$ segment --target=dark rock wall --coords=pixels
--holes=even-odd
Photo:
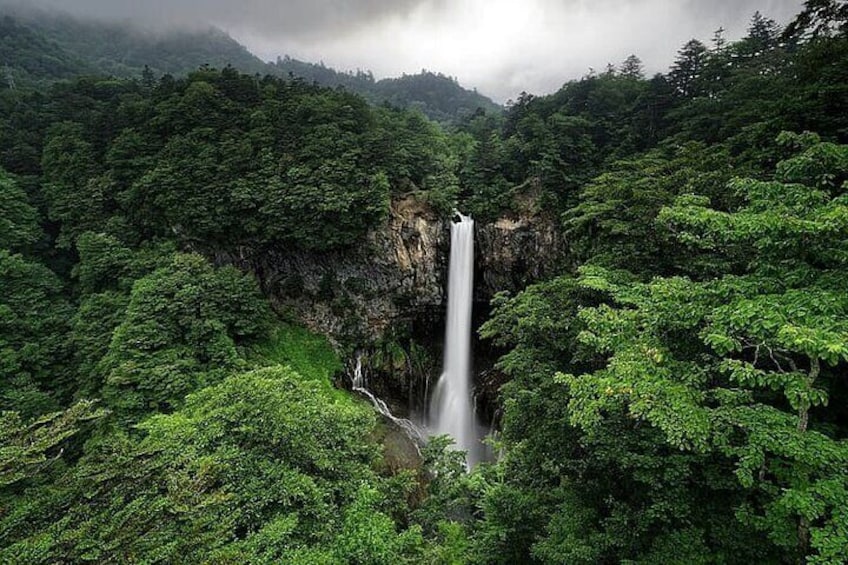
[[[366,342],[381,337],[396,321],[426,315],[444,302],[443,282],[446,276],[446,262],[449,233],[447,224],[413,196],[392,203],[390,214],[382,228],[369,233],[366,239],[346,249],[329,252],[312,252],[282,248],[242,257],[227,255],[218,256],[218,261],[235,264],[256,274],[264,291],[269,295],[278,310],[288,313],[314,330],[327,335],[337,342],[350,343]]]
[[[403,414],[422,410],[427,381],[437,378],[441,360],[450,236],[450,221],[435,214],[426,204],[413,195],[393,201],[389,215],[382,227],[369,233],[365,240],[341,251],[315,252],[281,248],[257,253],[217,255],[218,263],[232,263],[255,274],[277,310],[324,334],[351,353],[354,349],[364,350],[366,360],[384,360],[370,365],[372,389]],[[568,252],[555,220],[527,206],[523,211],[490,223],[478,223],[475,227],[475,324],[483,323],[488,314],[488,302],[497,291],[517,292],[533,282],[561,272]],[[479,393],[491,408],[500,378],[491,368],[499,352],[475,339],[475,366]],[[407,361],[384,361],[399,347],[408,353]],[[428,352],[422,362],[422,349]]]
[[[564,264],[566,254],[565,243],[556,224],[549,218],[542,216],[521,216],[513,218],[501,218],[493,223],[476,225],[475,248],[475,300],[488,302],[495,293],[502,291],[518,292],[529,284],[555,274]]]
[[[218,255],[219,262],[232,263],[256,273],[263,288],[278,309],[291,314],[311,328],[344,343],[365,342],[379,338],[395,324],[421,318],[439,321],[443,315],[450,240],[450,222],[435,215],[429,207],[414,196],[393,201],[388,219],[381,228],[370,232],[364,241],[346,249],[329,252],[311,252],[282,248],[242,256]],[[559,268],[565,255],[565,246],[554,221],[539,215],[497,219],[494,223],[476,224],[475,247],[475,301],[487,303],[496,292],[506,290],[517,292],[528,284],[552,274]]]

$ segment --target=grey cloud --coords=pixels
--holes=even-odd
[[[748,0],[686,0],[687,9],[692,13],[695,18],[701,18],[713,16],[717,14],[727,19],[728,23],[737,22],[748,22],[755,11],[759,11],[767,17],[780,21],[784,21],[799,12],[802,1],[772,0],[760,0],[756,1]]]
[[[305,37],[318,38],[326,34],[337,34],[366,25],[372,25],[387,17],[404,16],[419,5],[442,1],[439,0],[148,0],[26,0],[26,7],[48,10],[58,10],[78,17],[135,22],[147,27],[202,25],[216,25],[243,29],[266,36],[285,34],[290,37]]]
[[[343,69],[371,69],[379,78],[427,68],[457,77],[464,86],[474,87],[502,102],[524,91],[540,94],[554,91],[566,81],[584,76],[591,67],[601,71],[608,62],[617,64],[633,52],[642,59],[647,73],[666,72],[683,43],[694,37],[708,42],[717,28],[725,27],[728,40],[742,37],[755,10],[786,24],[800,9],[804,0],[14,0],[1,1],[25,1],[28,6],[55,8],[80,16],[116,20],[131,20],[151,27],[217,24],[266,60],[285,54]]]
[[[624,8],[646,9],[656,12],[659,16],[661,11],[671,11],[680,7],[695,18],[722,16],[733,20],[746,19],[758,10],[767,16],[777,19],[786,17],[796,13],[803,0],[650,0],[543,0],[548,7],[570,10],[579,9],[594,11],[600,11],[611,8],[615,9]]]

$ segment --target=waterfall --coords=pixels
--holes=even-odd
[[[407,419],[394,416],[391,412],[386,403],[375,395],[368,389],[366,376],[362,366],[362,356],[358,353],[351,378],[351,382],[353,391],[357,392],[368,398],[375,410],[398,427],[414,442],[416,449],[426,443],[426,435],[421,428],[411,421]]]
[[[452,224],[447,299],[448,304],[446,327],[443,372],[435,386],[429,409],[429,430],[434,435],[448,434],[454,439],[456,448],[467,452],[467,463],[471,468],[485,455],[481,441],[482,435],[473,410],[471,388],[471,320],[473,295],[474,223],[471,218],[459,214],[460,221]]]

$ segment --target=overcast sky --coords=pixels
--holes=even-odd
[[[115,20],[132,20],[148,26],[177,25],[215,25],[225,30],[266,61],[284,54],[344,70],[371,69],[378,78],[428,69],[454,76],[466,87],[474,87],[502,103],[523,91],[539,94],[555,91],[567,80],[583,77],[591,68],[602,70],[608,62],[617,64],[633,52],[643,60],[648,73],[666,71],[681,45],[694,36],[708,43],[715,29],[724,26],[730,39],[743,35],[751,15],[757,10],[785,24],[802,8],[803,0],[26,0],[25,5],[60,9],[73,14]]]

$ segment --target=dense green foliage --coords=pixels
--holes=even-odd
[[[59,228],[58,246],[68,248],[86,231],[103,232],[130,243],[156,238],[175,238],[182,243],[221,249],[291,245],[306,249],[324,249],[354,244],[387,214],[390,194],[424,189],[449,209],[456,192],[455,166],[446,134],[418,114],[385,108],[374,109],[352,94],[269,77],[259,80],[229,69],[200,71],[178,81],[167,76],[150,88],[132,81],[85,79],[55,86],[48,95],[7,93],[12,112],[3,116],[4,165],[15,174],[39,176],[43,184],[41,194],[53,229]]]
[[[782,39],[775,24],[757,13],[746,38],[733,44],[688,42],[669,75],[640,82],[635,97],[619,71],[567,85],[557,96],[521,100],[497,140],[513,158],[498,163],[504,178],[516,187],[527,176],[547,191],[547,152],[553,151],[557,111],[583,119],[585,152],[559,153],[575,160],[566,170],[573,176],[583,171],[592,180],[556,181],[544,197],[559,205],[563,226],[581,268],[511,297],[501,297],[481,332],[508,350],[498,365],[512,378],[502,390],[504,458],[498,463],[499,477],[480,494],[481,515],[467,526],[478,543],[481,562],[596,563],[843,563],[848,550],[845,507],[848,489],[845,396],[848,338],[845,323],[846,157],[844,113],[847,46],[843,3],[811,2]],[[617,100],[621,115],[606,123],[607,112],[592,113],[592,105]],[[795,135],[782,130],[819,132]]]
[[[5,69],[4,86],[8,88],[44,82],[51,80],[72,78],[76,75],[90,71],[86,64],[70,55],[57,44],[10,16],[5,14],[0,21],[0,35],[3,39],[0,45],[0,60],[4,61]]]
[[[456,80],[439,73],[435,73],[424,70],[417,74],[405,74],[400,77],[376,80],[371,72],[362,71],[343,73],[319,64],[307,63],[287,56],[279,59],[274,63],[275,71],[283,76],[295,76],[324,86],[341,87],[358,94],[375,104],[387,104],[403,108],[413,108],[419,110],[430,119],[447,124],[469,118],[479,110],[497,114],[502,108],[489,99],[476,91],[471,91],[460,86]]]
[[[412,563],[451,551],[438,534],[427,535],[408,519],[415,482],[411,474],[387,470],[370,407],[331,385],[343,368],[337,353],[324,338],[280,322],[252,276],[209,260],[215,253],[246,253],[284,246],[321,250],[362,244],[364,234],[386,217],[390,196],[419,190],[447,209],[456,199],[456,163],[447,134],[419,114],[386,108],[373,109],[355,95],[273,78],[259,79],[229,69],[199,71],[180,81],[167,76],[155,84],[92,78],[57,84],[46,93],[5,91],[8,112],[2,114],[4,148],[0,178],[0,285],[0,561],[8,563],[101,562]]]
[[[87,233],[80,237],[80,262],[74,273],[79,282],[79,309],[68,328],[36,328],[55,343],[65,334],[74,353],[63,368],[58,357],[47,363],[36,337],[4,325],[4,340],[26,339],[26,359],[3,361],[14,374],[4,376],[4,410],[0,430],[0,473],[4,511],[0,516],[0,561],[14,563],[37,563],[102,561],[278,563],[341,563],[356,555],[360,562],[381,563],[413,562],[428,549],[418,528],[405,529],[396,520],[396,508],[403,508],[412,485],[407,476],[382,477],[377,473],[380,451],[369,435],[376,421],[369,407],[332,388],[329,378],[341,365],[326,341],[297,328],[281,327],[271,333],[272,316],[251,279],[229,267],[215,269],[201,256],[176,253],[167,246],[130,250],[107,236]],[[78,377],[78,394],[103,398],[101,409],[84,399],[56,413],[74,395],[55,379],[29,378],[40,365],[29,371],[19,367],[31,359]],[[30,315],[20,324],[39,322],[24,305],[60,315],[63,309],[33,301],[58,289],[6,285],[10,307]],[[29,277],[45,277],[46,269],[12,256]]]
[[[125,67],[112,67],[108,27],[86,26],[87,34],[70,33],[62,20],[43,21],[37,29],[6,18],[1,49],[23,80],[50,87],[4,89],[0,96],[0,563],[371,563],[843,563],[848,552],[848,322],[848,42],[844,1],[811,0],[786,30],[757,13],[744,40],[686,43],[668,74],[645,79],[637,56],[541,98],[523,94],[504,114],[477,111],[449,78],[425,75],[435,98],[407,98],[403,79],[381,86],[393,102],[464,117],[456,127],[443,128],[417,111],[374,105],[347,91],[257,74],[247,53],[242,72],[220,63],[174,78],[195,57],[235,55],[187,37],[150,48],[144,36],[114,37],[114,45],[136,45]],[[228,263],[268,252],[320,253],[367,245],[367,233],[382,226],[393,198],[415,193],[442,214],[457,206],[482,220],[534,211],[554,221],[570,245],[575,269],[497,299],[480,333],[502,352],[497,368],[508,378],[500,393],[499,459],[468,472],[447,438],[435,438],[421,451],[421,472],[400,469],[389,460],[385,434],[370,406],[335,386],[344,369],[337,347],[293,322],[259,291],[263,273],[242,272]],[[377,366],[425,372],[430,352],[408,352],[389,334],[372,355]],[[58,81],[88,71],[131,77],[152,59],[143,80],[90,76]],[[334,80],[380,84],[366,73],[332,78],[332,70],[314,67]],[[170,60],[164,53],[183,51],[186,59]]]

